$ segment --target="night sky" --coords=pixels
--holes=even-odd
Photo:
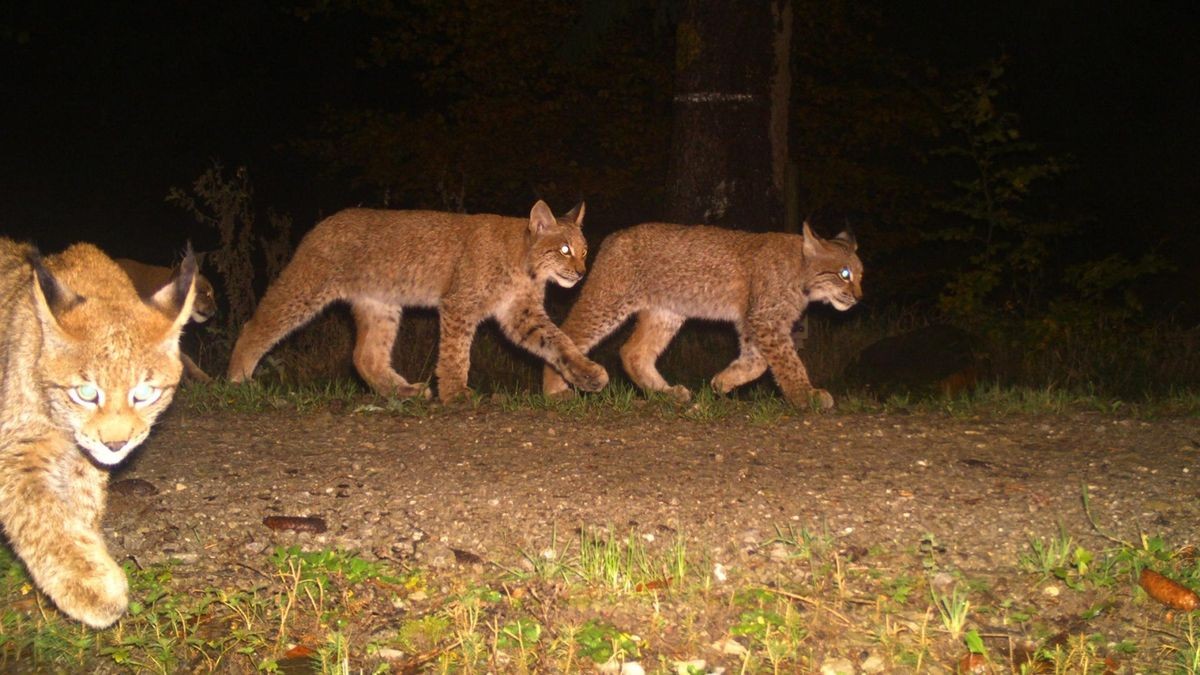
[[[0,108],[0,233],[37,240],[48,251],[79,239],[93,240],[113,253],[166,263],[189,237],[202,249],[211,236],[163,199],[171,186],[186,186],[217,157],[227,166],[248,165],[261,202],[293,215],[301,232],[323,216],[362,198],[288,143],[313,131],[327,101],[398,107],[422,104],[378,70],[355,68],[373,28],[364,18],[341,15],[305,21],[289,10],[299,3],[221,0],[216,2],[95,3],[90,9],[63,2],[9,2],[0,16],[0,82],[4,103]],[[1196,109],[1200,34],[1193,3],[999,2],[966,3],[943,0],[898,6],[882,3],[888,29],[880,36],[910,54],[951,69],[978,63],[1003,51],[1010,55],[1012,98],[1026,134],[1051,151],[1071,153],[1080,167],[1062,193],[1108,223],[1097,231],[1107,236],[1153,237],[1175,250],[1199,255]]]

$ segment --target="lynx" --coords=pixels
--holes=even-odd
[[[130,277],[138,293],[144,300],[149,298],[166,284],[175,272],[174,268],[152,265],[126,258],[118,258],[113,260]],[[197,273],[195,278],[196,292],[190,319],[192,323],[204,323],[217,313],[217,303],[213,286],[204,275]],[[202,382],[208,382],[212,379],[186,354],[181,352],[180,356],[186,377]]]
[[[561,329],[585,354],[633,314],[637,315],[635,330],[619,351],[624,368],[633,381],[645,390],[663,392],[685,402],[692,394],[682,385],[669,385],[655,367],[656,361],[687,318],[733,322],[739,338],[740,355],[711,381],[713,388],[723,395],[771,370],[784,396],[792,405],[832,407],[833,399],[827,391],[814,388],[793,343],[790,329],[811,302],[825,302],[844,312],[861,300],[862,267],[854,238],[846,232],[827,240],[816,236],[805,222],[802,234],[750,233],[705,226],[646,223],[613,234],[605,240],[586,284]],[[553,368],[544,369],[544,392],[551,396],[567,394],[567,384]]]
[[[543,201],[536,202],[528,219],[490,215],[470,215],[438,212],[348,209],[325,219],[303,238],[293,258],[264,296],[251,320],[243,327],[232,355],[227,376],[236,383],[250,377],[263,354],[290,332],[305,323],[334,300],[348,300],[357,327],[353,358],[357,371],[376,392],[400,397],[429,396],[427,384],[411,384],[391,367],[391,354],[404,306],[438,307],[440,327],[439,352],[436,368],[439,398],[446,403],[467,393],[470,346],[479,323],[494,317],[508,338],[548,362],[578,388],[595,392],[607,383],[607,371],[584,356],[549,319],[543,306],[547,280],[569,288],[584,276],[587,246],[581,230],[584,213],[583,203],[558,220]]]
[[[117,264],[92,245],[78,244],[43,260],[32,247],[0,238],[0,377],[0,523],[15,553],[23,560],[36,584],[69,616],[97,629],[111,624],[123,614],[127,605],[126,575],[108,554],[99,527],[105,504],[108,468],[123,461],[146,437],[157,415],[169,404],[180,376],[178,337],[192,310],[196,265],[189,251],[176,276],[144,303]]]

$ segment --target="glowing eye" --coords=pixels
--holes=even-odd
[[[565,256],[571,254],[571,247],[567,244],[563,244],[559,250],[561,254]]]
[[[840,272],[839,275],[842,279],[846,281],[850,281],[852,277],[852,271],[847,267],[843,267]]]
[[[142,382],[133,388],[129,393],[130,404],[136,407],[143,407],[152,403],[158,399],[162,393],[161,389],[146,382]]]
[[[68,390],[68,395],[76,404],[87,407],[96,407],[101,404],[102,393],[94,384],[89,383],[73,387]]]

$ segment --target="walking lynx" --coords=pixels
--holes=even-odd
[[[264,296],[251,320],[243,327],[231,358],[228,375],[235,383],[250,377],[262,356],[283,337],[306,322],[334,300],[349,301],[357,330],[353,359],[358,372],[377,393],[404,397],[429,394],[426,384],[411,384],[392,368],[390,357],[404,306],[435,307],[439,309],[440,333],[436,373],[440,400],[448,402],[467,392],[470,346],[479,323],[494,317],[508,338],[551,364],[578,388],[594,392],[607,384],[607,371],[584,356],[549,319],[543,306],[547,280],[569,288],[584,276],[587,246],[581,231],[584,204],[557,220],[543,201],[536,202],[528,220],[494,215],[470,215],[425,211],[348,209],[327,218],[306,235],[290,262]]]
[[[0,523],[15,553],[23,560],[34,581],[64,613],[91,626],[101,628],[116,621],[127,607],[127,581],[124,573],[107,552],[99,527],[104,508],[109,466],[122,462],[146,437],[156,417],[169,404],[181,373],[178,345],[179,332],[192,313],[196,264],[189,251],[177,276],[144,303],[123,271],[95,246],[80,243],[42,260],[33,248],[0,237],[0,374]]]
[[[591,275],[561,328],[585,354],[633,314],[637,315],[635,331],[620,350],[623,367],[635,383],[646,390],[663,392],[685,401],[692,395],[683,385],[668,385],[654,364],[688,317],[733,322],[738,334],[741,354],[712,380],[713,389],[724,394],[761,376],[769,367],[786,399],[796,407],[814,402],[825,408],[833,407],[832,395],[814,387],[792,341],[791,327],[811,302],[827,302],[843,312],[861,300],[862,267],[854,238],[845,232],[828,241],[815,235],[806,222],[802,235],[777,233],[750,233],[707,226],[648,223],[617,232],[606,239],[591,271]],[[567,383],[551,368],[544,369],[544,389],[547,396],[567,393]]]

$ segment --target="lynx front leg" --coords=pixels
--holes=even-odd
[[[608,383],[608,374],[602,366],[586,358],[579,348],[564,332],[554,325],[541,307],[533,304],[523,304],[512,308],[499,318],[500,326],[511,340],[545,360],[547,364],[578,388],[587,391],[599,391]]]
[[[638,314],[636,327],[630,338],[620,349],[620,354],[625,370],[637,385],[648,391],[662,392],[679,401],[685,402],[691,399],[691,392],[682,385],[669,385],[656,368],[656,361],[682,326],[686,317],[668,312],[656,310],[644,310]]]
[[[467,395],[470,391],[467,386],[470,362],[470,347],[479,322],[467,318],[464,312],[444,303],[439,310],[439,354],[435,371],[438,384],[438,395],[441,402],[450,403],[459,398]]]
[[[373,390],[382,395],[403,398],[421,395],[429,399],[430,393],[427,384],[411,384],[392,368],[392,351],[402,315],[402,307],[360,298],[353,303],[352,310],[356,325],[356,341],[353,358],[356,369]]]
[[[610,334],[626,320],[631,312],[628,308],[621,306],[606,307],[594,299],[605,292],[603,280],[596,286],[586,286],[581,296],[572,308],[567,318],[561,326],[561,331],[574,345],[580,354],[586,354],[597,344]],[[568,384],[556,367],[548,364],[544,369],[543,380],[543,393],[550,397],[558,397],[568,395],[570,391]]]
[[[0,495],[0,520],[16,554],[22,559],[38,587],[67,615],[94,628],[108,627],[123,615],[127,606],[128,583],[124,572],[109,555],[99,529],[107,475],[90,464],[69,440],[42,439],[9,445],[3,451],[15,466],[2,467],[5,473],[20,478],[4,486],[5,494]]]
[[[830,392],[812,386],[807,370],[797,353],[789,331],[789,324],[784,321],[761,322],[757,324],[750,322],[747,339],[758,346],[786,400],[792,405],[798,408],[805,408],[815,405],[822,409],[830,409],[835,405]]]

